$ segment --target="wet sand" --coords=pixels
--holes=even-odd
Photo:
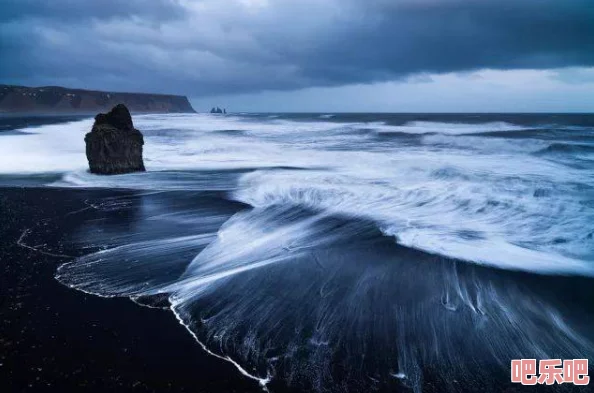
[[[256,382],[242,376],[234,366],[204,352],[170,311],[139,306],[126,298],[102,298],[67,288],[53,278],[59,265],[91,252],[104,245],[98,243],[85,248],[74,246],[71,240],[85,228],[83,222],[103,219],[89,205],[88,201],[114,197],[123,199],[133,198],[140,192],[126,191],[44,188],[0,188],[0,348],[0,387],[3,392],[62,392],[66,391],[97,392],[261,392]],[[493,273],[511,275],[528,286],[575,309],[589,310],[592,293],[591,279],[583,278],[534,276],[529,274],[492,271]],[[499,382],[481,385],[462,380],[446,381],[438,369],[426,364],[422,392],[441,392],[446,383],[453,383],[460,392],[482,391],[489,392],[587,391],[576,387],[567,386],[552,388],[546,386],[524,387],[509,383],[509,375],[493,370],[488,380]],[[136,224],[138,211],[125,209],[109,212],[110,219],[132,232],[143,230]],[[194,203],[194,194],[166,199],[172,203]],[[288,392],[281,380],[274,380],[270,387],[271,392]],[[476,269],[462,264],[461,269]],[[295,385],[290,391],[300,391]],[[228,213],[237,207],[229,206]],[[411,391],[405,387],[399,391]]]
[[[46,244],[59,244],[65,227],[76,228],[77,221],[85,215],[64,216],[70,212],[85,207],[84,201],[88,198],[127,194],[123,192],[54,189],[0,188],[0,301],[0,391],[5,392],[81,391],[88,392],[132,391],[137,392],[262,392],[256,383],[241,376],[231,364],[206,354],[169,311],[140,307],[129,300],[120,298],[106,299],[84,294],[61,285],[54,278],[56,267],[70,259],[58,255],[78,256],[84,251],[65,248],[47,251]],[[18,241],[26,230],[36,227],[34,235],[25,236],[25,241],[19,246]],[[55,227],[57,221],[62,226],[58,232]],[[27,247],[39,248],[40,252]]]

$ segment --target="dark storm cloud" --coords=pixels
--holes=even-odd
[[[332,86],[399,79],[415,74],[466,71],[485,68],[504,69],[529,68],[539,69],[594,65],[594,8],[591,0],[236,0],[135,0],[124,2],[118,0],[82,1],[0,0],[2,15],[0,19],[1,82],[35,85],[56,84],[104,89],[175,92],[196,95],[248,92],[266,89],[292,89],[314,86]]]
[[[133,15],[161,20],[174,17],[179,17],[183,15],[183,8],[174,0],[87,0],[0,0],[1,7],[0,21],[17,20],[29,17],[38,17],[66,21],[77,21],[95,18],[127,17]]]

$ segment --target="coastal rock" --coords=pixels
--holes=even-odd
[[[86,153],[91,173],[109,175],[145,171],[142,155],[144,141],[142,133],[134,128],[131,116],[126,106],[118,103],[110,112],[105,114],[101,113],[97,115],[91,132],[87,133],[85,137],[86,147]]]

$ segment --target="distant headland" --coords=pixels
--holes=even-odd
[[[138,93],[109,92],[67,88],[54,86],[40,87],[29,87],[0,84],[0,113],[71,114],[93,114],[110,109],[117,104],[125,104],[133,113],[196,113],[186,96]]]

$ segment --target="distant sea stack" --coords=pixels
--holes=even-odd
[[[218,107],[213,107],[210,112],[212,114],[227,114],[226,109],[222,109]]]
[[[8,85],[0,85],[0,113],[77,114],[90,114],[107,111],[116,105],[121,103],[134,113],[195,113],[187,97],[173,95],[133,93],[107,92],[65,88],[61,87],[28,87]]]
[[[87,157],[91,173],[109,175],[145,171],[142,154],[144,141],[142,133],[134,127],[130,113],[126,106],[118,103],[108,114],[101,113],[97,115],[91,132],[87,133],[85,137]]]

